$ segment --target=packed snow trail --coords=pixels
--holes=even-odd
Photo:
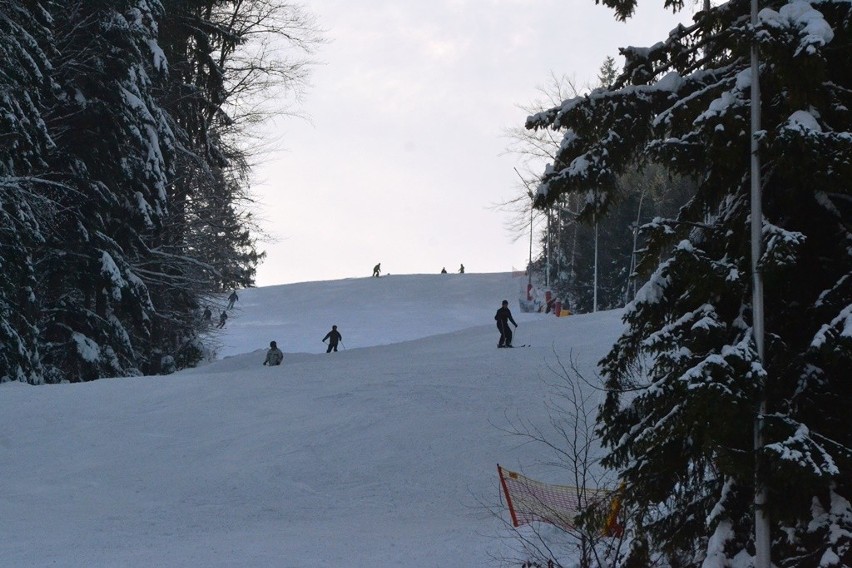
[[[364,297],[363,281],[320,283],[243,291],[222,341],[265,346],[275,322],[317,321],[323,332],[311,338],[317,352],[329,324],[324,303],[296,301],[288,295],[318,297],[334,286],[347,300],[334,309],[348,346],[346,324],[356,346],[334,354],[294,352],[285,336],[277,338],[286,356],[281,367],[263,367],[263,348],[170,376],[102,380],[91,383],[34,387],[17,383],[0,385],[0,518],[9,519],[0,542],[0,565],[13,567],[78,566],[341,567],[405,566],[414,568],[444,566],[495,567],[494,557],[506,555],[504,536],[503,516],[495,467],[497,462],[549,482],[564,482],[563,472],[539,465],[553,456],[502,432],[510,417],[523,416],[547,428],[546,402],[555,379],[548,367],[573,353],[580,368],[590,374],[621,328],[618,312],[563,318],[533,314],[516,314],[522,334],[534,346],[512,352],[496,349],[497,335],[492,319],[501,298],[484,298],[480,307],[461,294],[450,303],[430,276],[412,277],[404,296],[390,302]],[[481,325],[464,328],[453,316],[464,309],[483,314]],[[268,297],[265,310],[250,310],[251,294]],[[439,317],[447,320],[447,333],[434,333]],[[393,333],[423,334],[393,343]],[[363,321],[371,333],[357,331],[356,323]],[[406,318],[398,318],[402,303],[407,303]],[[395,276],[371,281],[392,283]]]

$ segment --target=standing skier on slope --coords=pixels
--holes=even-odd
[[[510,309],[509,309],[507,300],[502,300],[502,307],[497,310],[495,317],[497,327],[500,332],[500,337],[498,345],[498,348],[512,348],[512,341],[513,334],[508,322],[510,322],[517,328],[518,325],[513,318]]]
[[[232,309],[234,306],[235,302],[239,299],[236,290],[234,289],[228,298],[229,303],[226,309]]]
[[[322,341],[330,340],[329,341],[327,350],[327,354],[333,351],[337,352],[338,342],[342,340],[342,336],[337,330],[337,326],[333,324],[332,330],[328,332]]]

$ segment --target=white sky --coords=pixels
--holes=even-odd
[[[0,545],[0,564],[4,567],[240,568],[441,567],[489,568],[520,565],[518,540],[508,529],[509,515],[500,497],[496,463],[548,483],[570,484],[574,474],[552,462],[559,457],[542,444],[526,443],[504,431],[517,419],[529,420],[556,441],[546,404],[558,399],[553,370],[558,355],[566,365],[569,358],[588,380],[622,328],[620,311],[565,317],[519,312],[515,299],[526,280],[502,274],[396,276],[244,289],[220,337],[223,359],[169,376],[106,379],[87,383],[34,387],[20,383],[0,383],[0,519],[5,520]],[[516,344],[531,343],[530,348],[498,349],[493,316],[502,298],[509,298],[517,323]],[[327,356],[321,339],[334,322],[340,325],[344,348]],[[262,367],[266,346],[274,338],[286,355],[282,367]],[[564,534],[550,527],[537,527],[555,551],[573,544]],[[598,404],[602,389],[584,391],[589,411]],[[529,539],[531,526],[520,527]]]
[[[506,128],[522,125],[527,114],[518,107],[541,98],[538,88],[546,85],[551,74],[570,76],[579,86],[593,84],[605,56],[613,56],[621,66],[618,47],[629,45],[649,46],[665,38],[669,30],[689,16],[674,16],[663,9],[661,0],[641,1],[637,15],[626,23],[617,22],[609,9],[586,0],[310,0],[305,7],[316,16],[328,42],[320,48],[309,88],[299,109],[311,120],[287,119],[271,127],[280,147],[256,171],[256,188],[264,228],[275,241],[260,243],[269,256],[258,270],[257,285],[366,276],[379,261],[385,273],[437,273],[444,267],[454,273],[463,262],[468,272],[498,272],[525,267],[529,252],[528,236],[512,234],[507,227],[513,215],[496,207],[520,194],[517,157],[507,154]]]

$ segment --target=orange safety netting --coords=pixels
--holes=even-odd
[[[611,491],[550,484],[537,481],[516,472],[505,469],[498,465],[498,471],[504,495],[515,527],[532,522],[544,522],[567,529],[575,529],[575,519],[582,508],[613,496]],[[610,503],[610,509],[604,530],[605,534],[613,535],[621,531],[616,519],[619,511],[619,501],[616,496]]]

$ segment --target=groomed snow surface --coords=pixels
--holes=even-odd
[[[547,431],[550,421],[545,406],[558,380],[549,368],[572,357],[588,378],[621,330],[620,311],[565,317],[520,313],[517,299],[527,280],[506,274],[394,275],[243,290],[226,326],[216,339],[222,358],[198,368],[167,376],[127,378],[38,387],[17,383],[0,384],[0,567],[480,567],[519,566],[496,473],[496,463],[552,483],[571,483],[563,470],[544,465],[553,455],[537,444],[525,444],[505,431],[517,417],[530,419]],[[515,343],[531,347],[499,350],[493,315],[506,298],[519,325]],[[261,366],[269,340],[276,340],[286,356],[282,367]],[[336,323],[346,347],[327,356],[321,339]]]

